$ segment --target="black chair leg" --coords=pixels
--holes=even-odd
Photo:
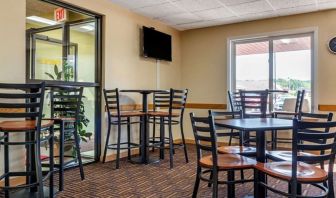
[[[132,159],[131,158],[131,147],[130,149],[131,145],[130,132],[131,130],[130,117],[127,117],[127,140],[128,150],[127,148],[128,152],[128,160]]]
[[[212,186],[212,182],[211,182],[213,177],[213,173],[211,170],[209,178],[208,187],[211,187]]]
[[[328,187],[329,191],[328,198],[335,198],[334,190],[333,179],[333,174],[329,174],[328,181]]]
[[[233,135],[232,137],[233,129],[231,129],[231,135],[229,137],[229,143],[228,143],[230,147],[232,145],[232,141]]]
[[[169,142],[170,158],[170,168],[173,168],[173,161],[174,147],[173,143],[172,130],[172,126],[170,122],[169,125]]]
[[[164,117],[161,117],[160,120],[160,159],[164,159],[165,143],[165,132]]]
[[[119,119],[118,127],[118,131],[117,144],[117,148],[116,163],[116,169],[119,169],[120,163],[120,149],[121,133],[121,126],[120,121]]]
[[[79,166],[81,178],[81,180],[84,180],[85,178],[83,166],[82,161],[80,149],[80,143],[79,145],[80,138],[79,140],[78,129],[76,125],[74,133],[76,148],[76,150],[77,158]]]
[[[39,135],[41,134],[35,134],[35,140],[37,140],[37,144],[36,144],[34,149],[35,151],[35,163],[36,173],[36,177],[38,184],[38,197],[44,197],[43,177],[42,174],[42,168],[40,156],[41,156],[40,147],[40,139]]]
[[[152,132],[153,141],[152,152],[154,152],[155,148],[155,144],[153,143],[155,143],[156,129],[156,117],[153,117],[153,134]],[[161,126],[161,123],[160,124]],[[160,129],[161,131],[161,128]]]
[[[109,144],[109,140],[111,128],[111,124],[109,123],[108,122],[108,127],[106,139],[104,151],[103,158],[103,163],[105,163],[106,159],[108,144]]]
[[[213,198],[217,198],[218,196],[218,171],[216,170],[211,171],[213,172],[213,179],[212,177],[213,185],[213,192],[212,196]]]
[[[192,198],[196,198],[197,196],[199,186],[200,182],[201,168],[202,167],[197,167],[196,179],[195,182],[193,191]]]
[[[235,197],[235,184],[233,183],[229,183],[228,186],[228,197]],[[234,182],[235,178],[234,177],[234,170],[231,170],[227,172],[228,182]]]
[[[180,125],[181,133],[182,141],[184,149],[185,159],[186,163],[187,163],[189,162],[187,150],[187,146],[186,146],[184,133],[183,126],[183,122],[181,119]]]
[[[54,195],[54,173],[53,175],[54,167],[54,154],[53,150],[54,146],[54,134],[53,127],[50,127],[50,134],[51,138],[49,140],[49,170],[50,174],[49,183],[49,197],[53,197]]]
[[[5,174],[9,173],[9,147],[8,145],[4,145],[4,172]],[[6,175],[5,178],[5,186],[9,186],[10,184],[9,176]],[[9,137],[7,132],[4,132],[4,142],[9,142]],[[9,190],[5,190],[5,198],[9,198]]]
[[[60,122],[60,132],[59,137],[60,141],[59,150],[59,191],[63,191],[64,189],[64,140],[65,142],[64,137],[64,122]]]

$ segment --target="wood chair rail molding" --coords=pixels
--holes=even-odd
[[[330,111],[328,112],[332,111],[336,112],[336,105],[324,104],[319,104],[318,106],[318,110],[321,111]]]
[[[195,109],[227,109],[227,104],[222,104],[204,103],[187,103],[186,106],[186,108]],[[140,110],[142,109],[142,105],[140,104],[124,104],[126,105],[121,105],[121,109],[126,111],[129,110]],[[153,104],[149,104],[149,109],[153,109]]]

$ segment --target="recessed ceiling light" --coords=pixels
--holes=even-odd
[[[25,18],[28,18],[26,19],[33,21],[46,24],[51,25],[56,25],[57,23],[57,22],[52,20],[36,16],[30,16]]]

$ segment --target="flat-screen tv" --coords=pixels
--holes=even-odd
[[[171,36],[162,32],[157,31],[153,28],[145,27],[144,25],[143,30],[143,56],[145,57],[149,57],[154,58],[160,60],[172,61],[172,53]]]

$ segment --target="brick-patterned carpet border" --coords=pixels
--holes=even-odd
[[[100,163],[91,164],[84,167],[86,180],[80,181],[79,170],[77,169],[69,170],[65,172],[65,190],[56,196],[62,198],[76,197],[81,198],[115,198],[119,197],[126,198],[176,198],[191,197],[195,179],[196,153],[193,145],[189,145],[188,150],[190,161],[189,163],[185,163],[183,152],[182,150],[177,149],[174,158],[174,167],[171,171],[169,168],[169,160],[168,152],[166,152],[166,159],[157,164],[143,165],[129,163],[125,160],[122,160],[120,169],[116,171],[114,162]],[[253,183],[236,184],[236,197],[244,197],[248,195],[253,195]],[[198,197],[211,197],[211,188],[207,187],[207,183],[201,181]],[[304,185],[302,193],[312,195],[320,192],[313,187]],[[287,189],[287,185],[280,181],[270,180],[270,182],[279,189]],[[227,197],[226,192],[226,185],[220,185],[219,190],[219,197]],[[245,171],[245,178],[252,178],[252,171]],[[268,197],[280,197],[269,192]],[[153,157],[157,157],[157,153],[150,153]],[[237,179],[241,177],[238,171],[236,174]],[[224,173],[220,175],[224,180],[226,176]]]

